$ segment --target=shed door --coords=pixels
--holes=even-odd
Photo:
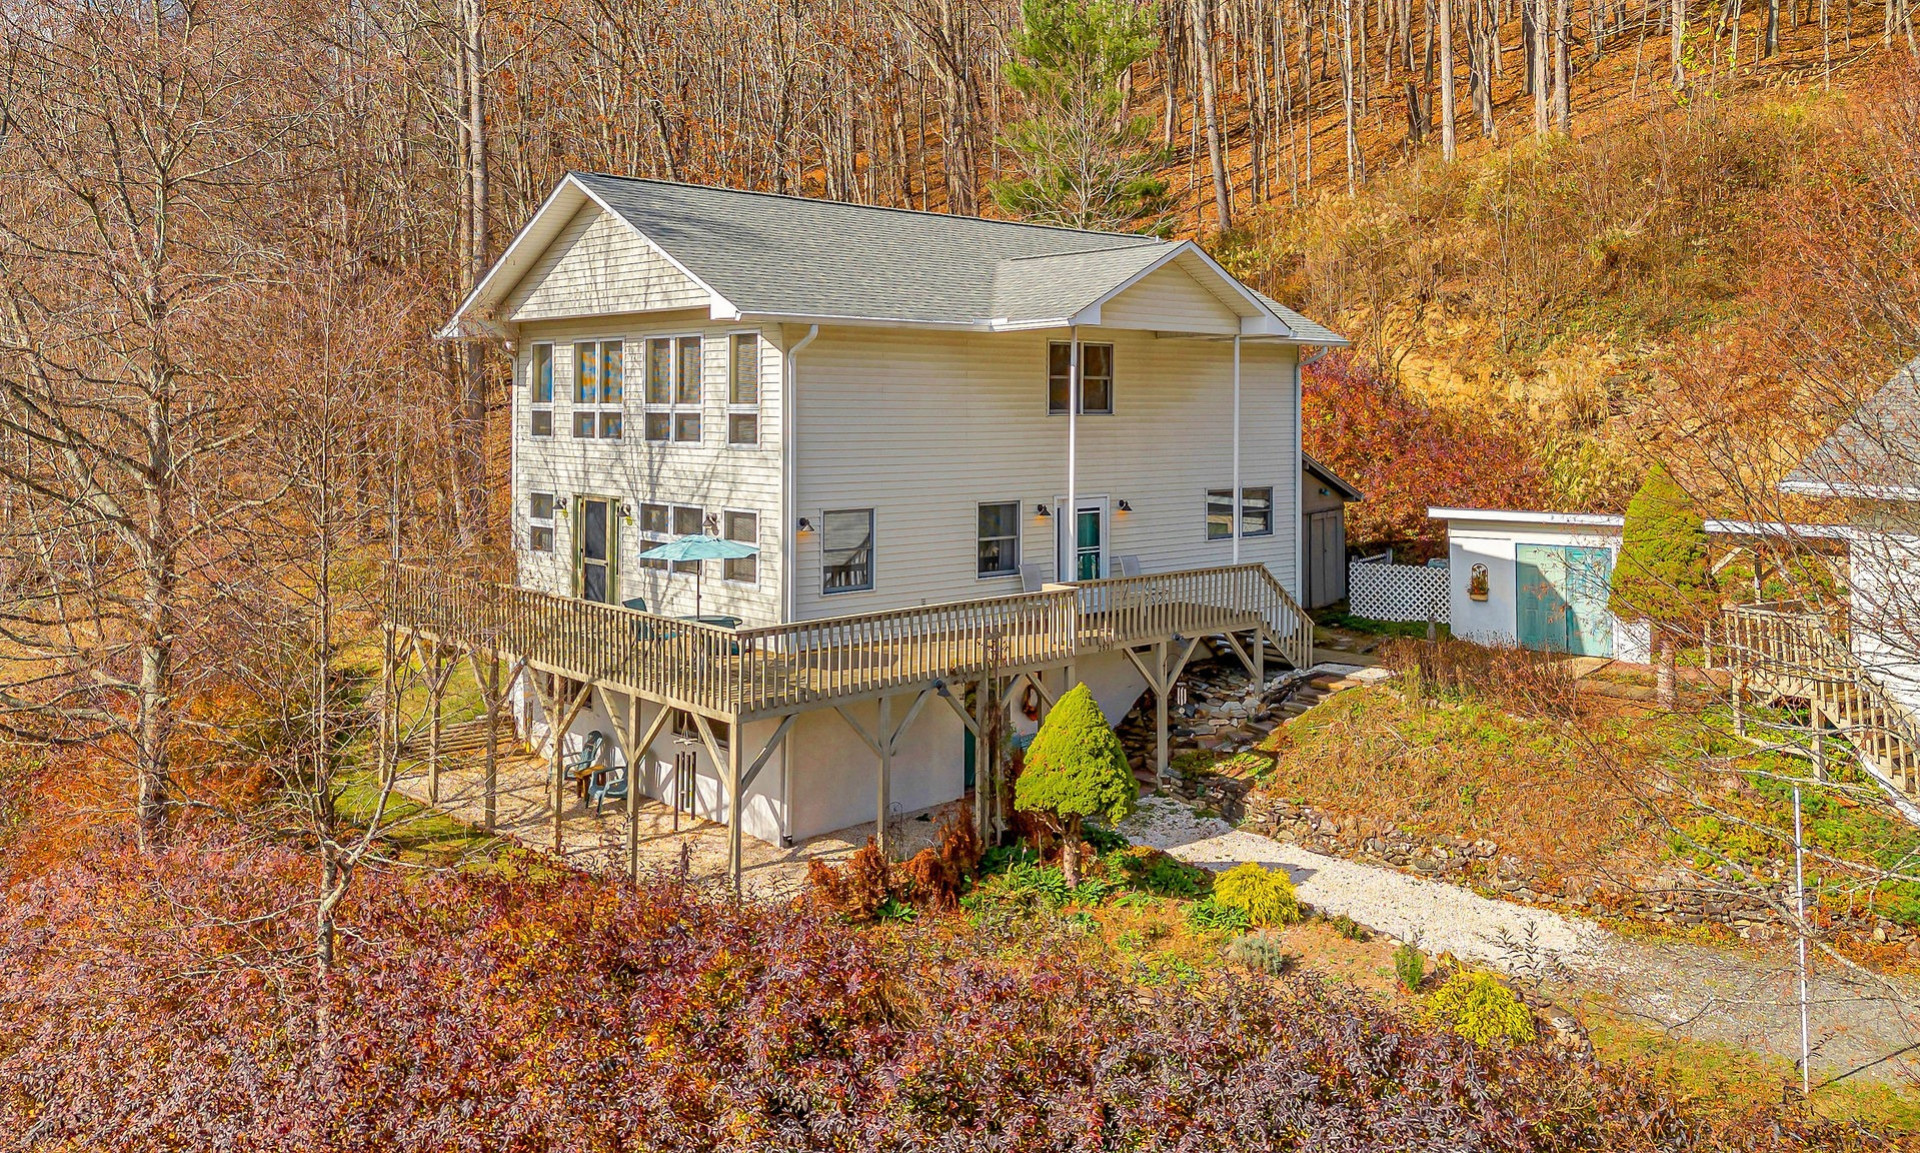
[[[1522,647],[1585,656],[1612,656],[1612,618],[1607,608],[1612,553],[1606,548],[1524,544],[1516,546],[1516,612],[1517,638]]]
[[[1321,608],[1347,597],[1343,508],[1306,514],[1304,538],[1306,542],[1307,608]]]

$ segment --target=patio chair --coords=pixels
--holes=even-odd
[[[593,801],[595,817],[600,815],[604,800],[625,801],[628,791],[628,771],[624,764],[612,766],[606,773],[600,775],[600,781],[590,787],[589,798]]]
[[[1022,582],[1022,593],[1028,593],[1041,592],[1048,579],[1045,568],[1038,564],[1021,565],[1019,570]]]
[[[600,775],[595,771],[606,746],[605,734],[599,730],[593,730],[587,736],[580,751],[562,768],[566,779],[581,781],[584,790],[588,777]]]

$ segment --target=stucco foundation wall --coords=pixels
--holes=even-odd
[[[797,839],[876,820],[879,758],[832,708],[803,714],[791,731],[792,772],[788,785],[792,816],[790,834]],[[945,702],[929,697],[903,736],[892,763],[890,798],[894,812],[906,813],[958,799],[965,792],[964,725]],[[868,701],[845,706],[869,734],[878,735],[878,702]],[[913,693],[892,699],[892,722],[898,725],[912,704]]]

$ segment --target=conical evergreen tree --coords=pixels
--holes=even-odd
[[[1119,740],[1088,688],[1082,683],[1063,695],[1046,717],[1027,752],[1022,770],[1015,784],[1014,808],[1046,818],[1063,840],[1063,871],[1070,886],[1079,883],[1081,826],[1089,818],[1117,824],[1136,808],[1138,788]]]
[[[1662,465],[1655,463],[1626,509],[1620,554],[1612,575],[1609,606],[1616,618],[1649,622],[1657,651],[1656,680],[1658,703],[1669,708],[1675,703],[1674,654],[1678,640],[1695,635],[1719,603],[1708,560],[1708,541],[1703,520],[1686,494]]]

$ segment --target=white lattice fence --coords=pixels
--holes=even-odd
[[[1444,568],[1355,561],[1349,565],[1349,610],[1353,616],[1386,621],[1450,621],[1448,571]]]

